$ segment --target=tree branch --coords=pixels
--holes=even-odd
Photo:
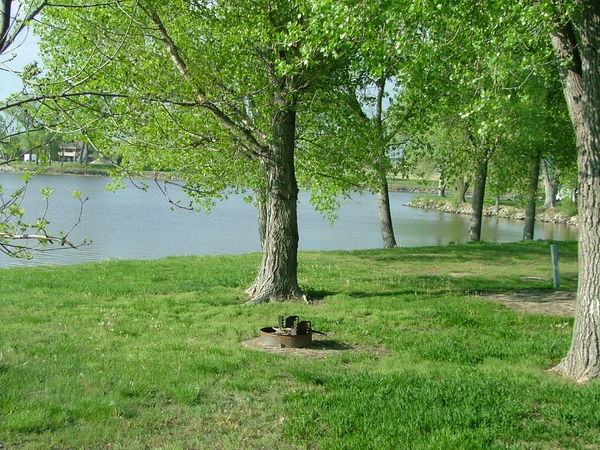
[[[247,148],[251,149],[252,155],[259,158],[264,152],[263,147],[248,128],[235,122],[214,103],[208,100],[204,89],[195,82],[192,77],[187,65],[180,52],[176,44],[170,36],[157,12],[152,8],[148,6],[141,6],[155,25],[168,52],[175,67],[185,79],[193,84],[199,101],[198,106],[202,107],[210,111],[219,121],[222,125],[247,144]]]
[[[70,93],[66,92],[58,94],[48,94],[31,97],[5,104],[0,106],[0,111],[1,111],[31,103],[39,102],[45,100],[56,100],[66,98],[85,96],[94,96],[106,98],[138,98],[143,101],[187,107],[195,107],[200,106],[200,102],[186,102],[169,99],[151,97],[147,96],[138,97],[128,94],[88,91]]]
[[[16,234],[0,233],[0,239],[19,240],[32,240],[45,241],[53,243],[58,242],[62,245],[67,245],[72,248],[77,248],[77,246],[63,237],[58,237],[46,235],[30,234]],[[2,245],[7,245],[6,243]]]
[[[0,54],[4,53],[31,20],[33,20],[47,4],[47,0],[43,0],[40,4],[26,15],[17,28],[11,35],[10,30],[11,26],[10,21],[10,15],[12,3],[13,0],[3,0],[2,25],[0,37]]]

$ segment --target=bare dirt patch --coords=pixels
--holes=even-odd
[[[563,316],[574,316],[575,312],[575,308],[576,290],[557,290],[553,291],[547,290],[524,290],[514,293],[499,293],[481,296],[482,299],[502,304],[512,309],[524,312],[530,313]]]
[[[308,348],[281,348],[264,345],[260,338],[243,341],[241,343],[244,347],[273,354],[281,354],[298,356],[313,359],[322,359],[350,351],[354,352],[361,351],[366,351],[374,354],[379,357],[386,350],[382,348],[374,348],[363,346],[350,345],[333,339],[317,337],[313,336],[312,346]]]

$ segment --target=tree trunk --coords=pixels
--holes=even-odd
[[[269,155],[260,161],[267,180],[266,206],[266,224],[263,245],[263,256],[261,266],[253,286],[247,291],[253,298],[247,303],[256,303],[301,298],[303,294],[298,285],[297,278],[297,253],[298,245],[297,208],[298,188],[295,174],[294,159],[296,111],[282,96],[275,96],[275,102],[281,107],[273,119],[273,142],[269,148]]]
[[[472,214],[469,229],[469,236],[468,240],[472,242],[481,240],[481,231],[483,212],[486,182],[487,181],[488,159],[487,157],[479,161],[477,166],[474,187],[472,202]]]
[[[264,250],[264,245],[266,232],[267,222],[267,212],[266,193],[255,192],[257,215],[258,228],[261,250],[265,251]]]
[[[397,246],[396,242],[393,227],[390,206],[388,185],[386,175],[384,172],[380,178],[380,186],[377,194],[378,200],[378,206],[383,244],[384,248],[393,248]]]
[[[573,203],[577,203],[578,201],[579,189],[578,187],[571,190],[569,196],[570,194],[570,199]]]
[[[376,84],[378,89],[377,93],[374,118],[377,131],[377,137],[379,146],[378,153],[377,169],[379,173],[379,184],[377,193],[378,201],[378,207],[383,244],[384,248],[392,248],[396,246],[396,242],[392,223],[387,176],[387,160],[383,122],[383,99],[385,91],[386,78],[382,76],[377,80]]]
[[[596,1],[587,1],[578,24],[579,40],[575,36],[575,30],[572,23],[557,26],[552,35],[552,41],[559,63],[564,93],[575,132],[578,150],[579,194],[579,271],[576,315],[571,346],[566,356],[554,370],[563,375],[581,382],[600,377],[600,30],[600,3]]]
[[[456,205],[457,208],[467,203],[466,198],[466,194],[469,188],[469,183],[463,180],[462,180],[459,186],[458,187],[458,196],[457,200]]]
[[[446,197],[446,179],[445,172],[443,168],[442,167],[439,171],[438,189],[438,193],[440,197]]]
[[[497,215],[500,213],[500,194],[496,194],[495,201],[495,211]]]
[[[533,240],[534,236],[534,231],[536,211],[537,191],[538,190],[540,166],[540,159],[539,154],[535,153],[530,156],[530,175],[527,196],[527,200],[524,223],[523,236],[523,240]]]
[[[82,145],[81,156],[81,160],[80,162],[84,163],[86,166],[88,163],[88,147],[86,143],[83,143]]]
[[[442,179],[440,179],[438,185],[438,193],[440,197],[446,197],[446,186]]]
[[[544,185],[545,198],[543,208],[547,209],[556,207],[556,185],[550,172],[550,168],[548,162],[544,160],[541,166]]]

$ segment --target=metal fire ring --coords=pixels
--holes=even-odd
[[[277,327],[267,327],[261,328],[261,342],[267,346],[281,348],[305,348],[311,346],[313,333],[325,334],[312,329],[311,321],[300,321],[298,316],[289,316],[284,320],[284,316],[279,316],[279,323]]]

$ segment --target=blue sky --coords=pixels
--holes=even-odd
[[[3,101],[12,93],[20,91],[22,87],[19,77],[13,72],[22,70],[23,66],[39,59],[38,39],[30,30],[29,33],[24,33],[11,48],[10,51],[0,57],[0,101]]]

